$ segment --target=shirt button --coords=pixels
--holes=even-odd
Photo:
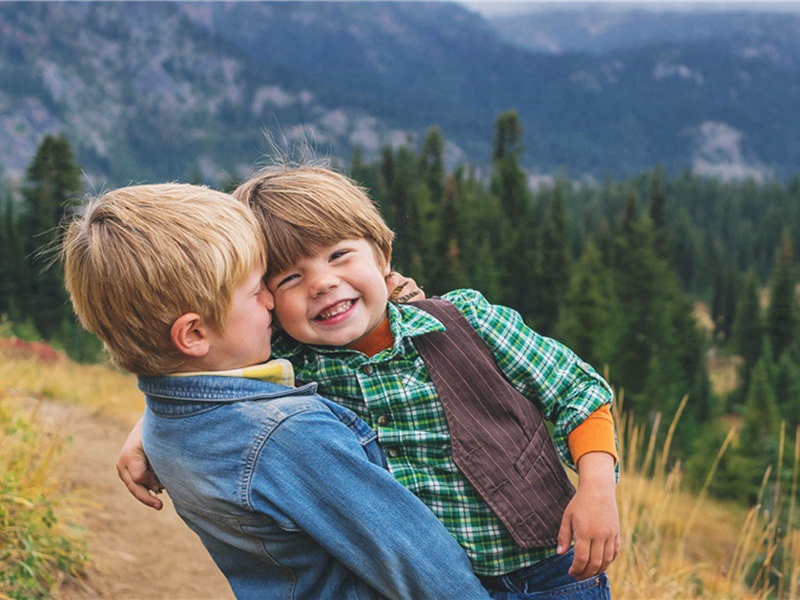
[[[372,375],[374,369],[373,365],[368,364],[368,365],[363,366],[362,369],[363,373],[367,375]]]
[[[380,415],[377,419],[377,424],[381,426],[385,426],[389,423],[390,419],[387,415]]]
[[[395,448],[390,448],[388,451],[388,455],[393,458],[398,458],[396,457],[400,456],[401,452],[399,449]]]

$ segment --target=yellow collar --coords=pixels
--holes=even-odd
[[[294,372],[292,364],[288,360],[282,359],[275,359],[267,362],[238,369],[219,371],[196,372],[186,373],[179,373],[171,375],[176,377],[201,376],[241,377],[266,381],[290,387],[294,387]]]

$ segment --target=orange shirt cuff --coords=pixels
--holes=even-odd
[[[616,464],[618,457],[615,436],[614,422],[610,410],[610,405],[604,405],[590,415],[568,435],[568,445],[575,465],[583,455],[592,452],[605,452],[613,456]]]

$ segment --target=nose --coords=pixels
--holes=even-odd
[[[309,293],[311,297],[316,298],[328,292],[333,288],[338,287],[339,280],[334,274],[326,270],[321,270],[310,275],[309,288]]]
[[[273,293],[267,288],[266,284],[262,280],[261,288],[259,294],[259,299],[261,303],[266,309],[270,311],[274,309],[275,302]]]

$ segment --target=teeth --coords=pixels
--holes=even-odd
[[[348,310],[353,304],[353,300],[350,300],[339,303],[332,308],[326,311],[319,314],[316,319],[320,320],[324,320],[329,319]]]

